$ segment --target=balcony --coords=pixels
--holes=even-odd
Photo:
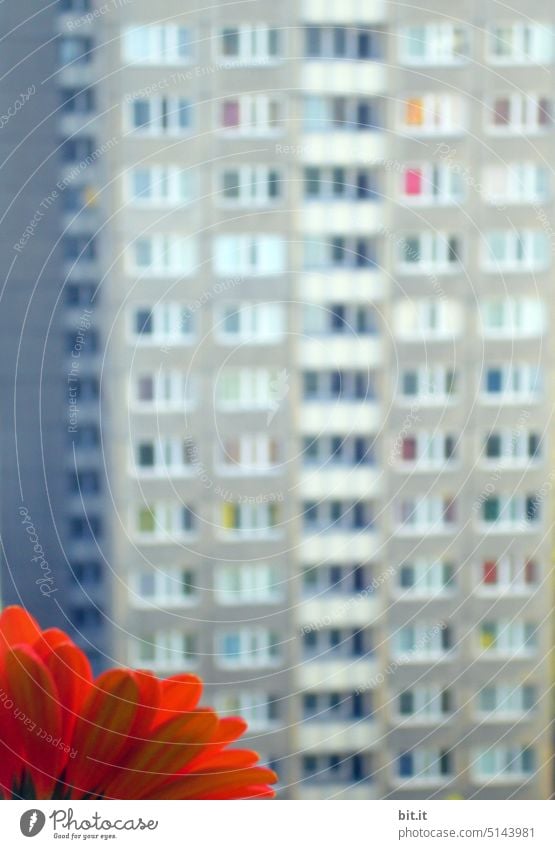
[[[383,94],[386,87],[386,70],[383,64],[376,61],[351,61],[343,59],[337,59],[315,60],[304,61],[301,72],[301,86],[306,92],[330,95],[359,94],[367,96]]]
[[[298,727],[298,746],[304,750],[316,749],[319,755],[334,754],[340,751],[364,751],[379,744],[381,736],[379,724],[369,718],[354,718],[349,721],[329,722],[314,720],[305,720]]]
[[[337,235],[351,236],[356,235],[370,236],[381,232],[383,228],[385,211],[381,202],[365,201],[334,201],[323,202],[315,200],[303,205],[299,213],[298,220],[299,228],[308,235],[320,236],[324,233],[332,232]]]
[[[379,786],[374,783],[369,781],[359,782],[353,785],[336,783],[330,783],[310,784],[305,781],[297,785],[296,790],[296,797],[300,800],[325,800],[334,799],[361,800],[372,800],[380,798],[379,790]]]
[[[301,17],[304,22],[321,24],[326,23],[332,23],[343,24],[347,21],[355,21],[359,24],[375,24],[386,20],[386,0],[344,0],[340,3],[335,0],[303,0],[301,8]]]
[[[358,336],[355,330],[348,330],[341,334],[326,334],[319,337],[311,337],[303,339],[300,343],[298,361],[301,366],[308,369],[366,369],[370,367],[374,368],[382,364],[383,356],[383,347],[382,340],[377,336]]]
[[[380,670],[377,660],[364,658],[351,660],[344,658],[340,660],[319,660],[307,661],[299,665],[296,670],[297,683],[305,690],[325,692],[335,691],[340,692],[344,691],[351,692],[357,689],[364,691],[374,689],[377,685],[376,679]]]
[[[332,497],[338,499],[360,499],[373,497],[381,494],[381,482],[382,472],[371,466],[361,464],[357,466],[351,466],[344,464],[329,464],[317,466],[312,470],[306,468],[301,477],[298,489],[299,494],[305,499],[317,501],[324,497]]]
[[[364,627],[377,619],[382,611],[382,601],[377,593],[363,595],[359,594],[343,595],[336,594],[332,597],[328,594],[302,602],[296,606],[296,618],[300,625],[312,623],[329,622],[333,628],[353,628]]]
[[[338,131],[306,133],[302,136],[301,157],[303,164],[318,166],[341,165],[350,166],[361,165],[370,166],[375,163],[379,163],[386,158],[388,142],[384,133],[376,131],[353,132],[345,131]]]
[[[355,271],[351,270],[338,270],[330,269],[329,271],[305,272],[299,276],[299,298],[309,303],[329,303],[331,296],[340,293],[342,299],[346,302],[365,304],[369,302],[378,302],[384,299],[389,291],[390,281],[383,272],[377,269]]]
[[[382,424],[382,411],[380,406],[376,401],[368,400],[369,401],[353,402],[344,401],[338,402],[311,402],[303,403],[300,410],[300,421],[302,432],[308,434],[323,434],[330,433],[334,434],[349,433],[378,433]]]
[[[365,562],[368,558],[377,556],[381,549],[381,540],[378,534],[361,530],[352,530],[348,531],[333,531],[316,534],[306,534],[299,544],[300,556],[306,562],[313,563],[328,560],[339,563],[356,561]]]

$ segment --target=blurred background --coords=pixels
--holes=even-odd
[[[553,77],[555,12],[536,0],[511,8],[493,0],[404,4],[385,0],[247,0],[203,6],[187,0],[62,0],[39,8],[30,0],[8,0],[0,6],[0,205],[4,271],[0,297],[0,511],[2,604],[22,603],[46,625],[62,626],[87,652],[97,672],[114,662],[167,675],[189,670],[204,677],[206,703],[250,722],[250,743],[280,775],[280,797],[300,799],[549,798],[552,790],[552,413]]]

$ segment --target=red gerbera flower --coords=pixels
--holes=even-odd
[[[269,784],[277,780],[274,772],[258,764],[258,755],[254,751],[227,748],[245,732],[247,725],[241,718],[221,718],[211,709],[197,707],[202,693],[201,679],[184,673],[161,681],[149,672],[113,668],[94,679],[86,656],[61,629],[41,630],[33,617],[20,607],[7,607],[0,616],[0,798],[61,799],[228,799],[273,797]]]

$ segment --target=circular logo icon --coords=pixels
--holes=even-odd
[[[45,814],[41,811],[36,809],[32,809],[25,812],[20,819],[20,827],[22,834],[28,837],[33,837],[39,834],[45,825],[46,819]]]

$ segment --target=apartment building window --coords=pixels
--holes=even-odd
[[[394,656],[401,657],[407,662],[411,660],[418,661],[422,659],[438,658],[450,652],[454,645],[453,635],[450,627],[440,625],[436,623],[419,623],[412,625],[402,626],[394,637]]]
[[[283,596],[283,581],[278,570],[270,564],[259,562],[242,564],[227,564],[217,568],[215,574],[215,593],[218,603],[224,605],[277,603]]]
[[[189,169],[183,169],[178,166],[158,166],[143,166],[131,169],[126,176],[126,194],[129,201],[133,206],[143,206],[147,207],[162,206],[171,206],[189,203],[194,199],[194,173]]]
[[[140,345],[165,343],[184,344],[189,344],[193,342],[196,334],[196,315],[189,307],[182,304],[171,303],[159,303],[151,308],[145,307],[134,307],[130,313],[130,333],[135,339],[135,343]]]
[[[59,43],[59,61],[62,66],[74,64],[77,65],[89,64],[92,60],[93,41],[90,37],[72,36],[64,36]]]
[[[135,381],[135,387],[134,400],[139,407],[143,406],[150,412],[155,407],[158,413],[165,409],[180,410],[194,403],[196,396],[196,384],[193,377],[178,371],[169,371],[167,372],[147,373],[139,375]]]
[[[535,750],[530,746],[494,746],[477,752],[473,767],[474,778],[481,781],[509,780],[521,781],[535,773],[537,766]]]
[[[361,168],[331,167],[316,167],[312,166],[304,169],[304,200],[347,201],[376,201],[381,200],[381,195],[378,189],[378,175],[375,169]]]
[[[415,721],[425,723],[431,723],[439,721],[452,713],[454,708],[452,692],[448,689],[444,690],[437,686],[419,686],[401,692],[397,698],[397,714],[404,719],[409,718]]]
[[[177,607],[195,602],[198,595],[198,588],[194,571],[188,568],[170,567],[156,571],[142,571],[132,575],[130,593],[130,602],[134,607],[149,606]]]
[[[485,524],[497,526],[499,530],[508,529],[516,530],[539,523],[541,518],[541,501],[536,495],[514,495],[510,496],[494,495],[487,496],[482,502],[481,513],[481,519]]]
[[[263,94],[246,94],[231,98],[227,98],[221,101],[219,124],[220,128],[228,132],[244,136],[257,136],[274,135],[284,127],[285,109],[283,100]]]
[[[554,34],[552,26],[535,21],[503,21],[492,25],[488,31],[487,58],[491,64],[502,65],[525,65],[549,63],[553,60]]]
[[[551,178],[547,168],[532,162],[510,162],[506,164],[493,164],[485,166],[482,181],[484,201],[491,205],[510,205],[542,203],[549,199]]]
[[[542,371],[534,365],[514,363],[507,365],[486,365],[483,372],[483,400],[490,402],[500,401],[506,403],[520,401],[527,401],[532,403],[540,399],[542,393],[543,379]]]
[[[371,629],[323,628],[319,630],[304,631],[303,636],[303,655],[305,660],[317,659],[321,661],[332,660],[337,660],[341,658],[359,658],[372,656],[373,646],[372,634]]]
[[[286,269],[286,245],[284,240],[281,236],[273,235],[236,235],[225,235],[216,237],[214,241],[214,250],[213,267],[216,274],[223,275],[235,274],[249,276],[270,276],[282,274]]]
[[[218,199],[220,203],[231,206],[271,206],[276,204],[281,198],[283,191],[282,175],[279,170],[267,165],[248,165],[232,168],[227,168],[220,172],[218,182]]]
[[[483,259],[483,267],[489,271],[515,272],[541,270],[548,269],[550,261],[550,245],[547,234],[538,230],[519,230],[511,230],[486,231]]]
[[[394,447],[401,462],[408,465],[412,468],[417,464],[419,472],[428,469],[436,471],[445,467],[456,459],[457,450],[456,437],[439,433],[421,432],[401,437],[400,446],[396,440]]]
[[[190,536],[196,529],[196,516],[192,507],[176,503],[166,502],[161,502],[137,508],[135,515],[135,532],[139,538],[164,539],[168,536],[174,537],[179,536]]]
[[[453,776],[454,772],[453,755],[451,751],[442,749],[431,749],[417,748],[399,755],[396,766],[398,779],[413,779],[427,783],[435,783],[442,782],[447,778]]]
[[[483,658],[489,654],[496,657],[503,656],[524,656],[534,654],[538,646],[538,626],[532,623],[512,620],[493,620],[483,622],[478,629],[478,638],[480,653]]]
[[[280,506],[276,503],[239,504],[228,501],[221,505],[220,527],[227,537],[239,539],[255,539],[274,538],[279,535],[280,515]]]
[[[99,472],[95,469],[87,469],[81,468],[74,472],[70,473],[68,481],[68,488],[70,493],[84,495],[89,495],[98,494],[101,488]]]
[[[369,373],[365,371],[310,371],[303,372],[303,399],[309,401],[318,401],[323,402],[340,400],[349,401],[367,401],[376,399],[375,380],[375,373]]]
[[[539,94],[514,92],[509,94],[499,94],[493,98],[487,108],[486,115],[486,128],[491,132],[502,134],[536,133],[548,130],[553,126],[553,104],[551,98]]]
[[[176,65],[189,63],[192,59],[192,34],[187,27],[174,24],[163,24],[161,25],[143,25],[124,28],[122,35],[122,49],[124,62],[141,65]]]
[[[76,397],[79,401],[86,402],[99,400],[100,395],[100,385],[98,379],[94,377],[84,377],[80,378],[76,378],[75,381],[74,386]]]
[[[241,716],[248,723],[248,727],[254,731],[264,730],[275,726],[280,717],[281,707],[280,699],[268,693],[260,691],[241,691],[237,692],[226,692],[216,696],[215,705],[218,713],[226,717],[234,717]]]
[[[282,339],[285,328],[285,309],[283,304],[275,303],[237,302],[224,304],[215,309],[215,333],[219,342],[231,344],[261,344],[276,343]]]
[[[91,425],[83,424],[73,433],[68,434],[70,443],[81,449],[88,449],[97,448],[100,444],[100,433],[97,425]]]
[[[438,300],[428,299],[407,299],[394,305],[393,314],[393,324],[395,336],[406,341],[422,341],[431,342],[435,340],[442,341],[453,339],[461,334],[463,329],[463,312],[459,303],[451,299]]]
[[[231,410],[265,410],[285,401],[288,390],[286,383],[280,373],[270,369],[228,368],[222,370],[219,374],[216,387],[216,396],[218,408]]]
[[[324,26],[313,26],[304,27],[304,58],[314,59],[375,60],[382,58],[383,52],[382,42],[384,37],[374,29],[360,27]]]
[[[321,755],[302,755],[302,779],[312,785],[330,785],[358,783],[363,781],[368,782],[372,781],[372,756],[361,754],[352,754],[341,750],[341,754]]]
[[[463,176],[454,168],[443,164],[423,163],[404,166],[401,176],[401,195],[404,203],[408,205],[435,205],[440,206],[457,205],[463,201],[465,193]]]
[[[95,110],[95,98],[94,91],[91,87],[86,89],[80,88],[61,88],[62,106],[62,113],[69,114],[84,115],[89,114]]]
[[[431,270],[443,273],[456,271],[461,268],[462,258],[462,238],[455,234],[430,231],[425,231],[420,233],[408,234],[403,237],[400,248],[399,261],[400,269],[406,273],[427,273]]]
[[[135,443],[135,473],[163,476],[168,475],[192,474],[194,470],[194,442],[177,437],[167,437],[161,436],[156,440],[144,438]]]
[[[337,303],[304,305],[302,312],[302,332],[312,337],[338,335],[348,338],[363,335],[379,335],[379,315],[374,307],[364,305]]]
[[[197,260],[197,245],[193,237],[184,237],[172,234],[154,234],[156,235],[138,237],[131,245],[128,250],[128,268],[131,273],[141,273],[156,276],[187,276],[192,274],[196,266]]]
[[[281,658],[281,651],[278,634],[268,629],[258,628],[239,628],[235,630],[230,630],[216,636],[216,661],[219,666],[234,669],[245,668],[245,669],[279,665]]]
[[[459,134],[466,128],[466,103],[462,95],[429,93],[418,96],[411,96],[400,103],[400,127],[411,134],[430,135]]]
[[[188,99],[178,96],[155,96],[148,98],[137,98],[127,101],[130,128],[139,135],[156,137],[165,136],[181,136],[186,135],[190,132],[192,125],[192,106]]]
[[[378,98],[360,98],[340,96],[334,97],[315,95],[305,96],[303,103],[303,127],[305,132],[351,131],[375,131],[381,129],[383,125],[381,117],[382,108]]]
[[[510,466],[522,463],[528,466],[531,461],[541,459],[542,450],[540,433],[525,429],[521,430],[500,429],[489,433],[484,441],[484,460],[498,465],[500,461],[505,462]]]
[[[94,236],[84,235],[69,235],[65,234],[63,240],[63,251],[64,259],[68,261],[93,262],[96,258],[96,242]]]
[[[216,451],[216,465],[220,474],[245,475],[267,474],[278,469],[283,452],[281,442],[267,433],[244,433],[239,436],[233,437],[223,437]]]
[[[351,693],[337,692],[311,692],[303,694],[303,719],[308,719],[312,721],[333,723],[340,722],[348,723],[354,719],[371,719],[373,712],[373,696],[371,692],[365,693],[355,692]]]
[[[515,558],[504,557],[499,560],[487,560],[482,563],[480,569],[481,584],[479,588],[481,591],[510,593],[528,591],[539,583],[539,570],[537,562],[532,559],[519,560]]]
[[[69,518],[69,535],[72,540],[79,541],[90,541],[94,542],[101,538],[102,534],[102,526],[101,517],[88,513],[86,517],[82,516],[73,516]]]
[[[505,717],[518,717],[533,710],[538,701],[538,694],[537,689],[534,685],[494,684],[487,685],[480,690],[476,698],[476,707],[479,714],[497,719]]]
[[[456,24],[444,22],[436,22],[422,25],[414,25],[401,28],[399,35],[399,58],[402,64],[409,66],[435,66],[461,64],[467,60],[469,55],[469,36],[468,29]]]
[[[416,597],[432,597],[453,590],[455,585],[455,568],[452,563],[439,561],[432,561],[416,558],[411,562],[406,562],[401,565],[397,575],[397,582],[399,593],[403,598],[412,599]]]
[[[95,148],[95,144],[92,138],[85,136],[78,136],[72,138],[64,139],[61,144],[60,148],[61,152],[61,158],[64,163],[71,163],[80,162],[86,160],[93,155]]]
[[[375,505],[373,501],[359,501],[355,502],[340,500],[322,501],[318,502],[308,501],[302,503],[303,526],[308,533],[321,532],[327,532],[334,533],[346,531],[372,531],[374,527]]]
[[[75,582],[85,588],[99,586],[103,580],[103,573],[102,566],[98,561],[90,560],[75,562],[72,567],[72,572]]]
[[[450,528],[454,526],[457,520],[456,500],[451,496],[438,497],[434,496],[416,497],[402,499],[399,504],[398,515],[402,530],[418,531],[420,529],[430,532]]]
[[[323,235],[316,238],[307,238],[304,243],[304,269],[309,270],[362,269],[375,268],[378,264],[377,250],[378,242],[376,238],[359,238],[329,235]]]
[[[457,372],[453,369],[440,366],[429,368],[405,369],[400,374],[400,399],[418,399],[419,403],[445,403],[456,396],[457,390]]]
[[[224,59],[237,59],[239,65],[253,65],[274,62],[283,56],[283,33],[278,29],[262,24],[253,24],[239,27],[227,27],[218,31],[216,45],[216,55]]]
[[[355,563],[349,564],[332,564],[308,565],[303,569],[303,592],[307,597],[318,596],[322,593],[330,593],[346,596],[356,593],[363,593],[365,597],[374,592],[387,578],[386,574],[372,578],[373,572],[378,570],[366,564]]]
[[[91,0],[60,0],[60,8],[62,12],[88,12],[91,8]]]
[[[159,631],[150,633],[145,633],[142,638],[133,640],[130,647],[132,656],[136,665],[145,665],[162,670],[181,670],[189,664],[195,664],[198,658],[197,638],[194,634],[175,631]]]
[[[546,312],[545,303],[535,298],[504,298],[506,299],[484,300],[479,306],[482,332],[485,337],[494,339],[501,338],[509,339],[541,336],[546,329]]]
[[[345,435],[328,436],[324,435],[311,435],[304,437],[302,455],[304,466],[316,466],[324,471],[331,467],[340,466],[346,467],[364,465],[376,465],[375,439],[369,437]]]

